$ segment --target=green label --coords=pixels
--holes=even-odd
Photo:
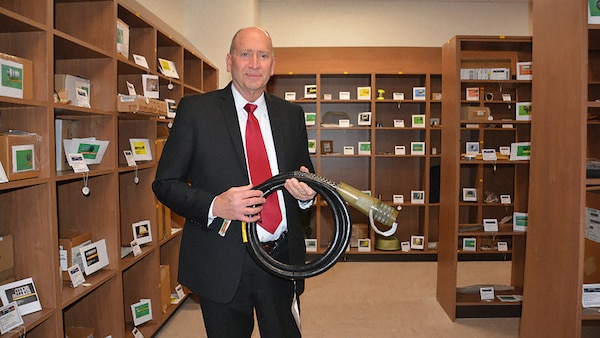
[[[136,318],[140,318],[144,316],[146,316],[150,314],[150,309],[148,304],[146,303],[139,306],[135,307]]]
[[[2,86],[17,89],[23,89],[23,69],[16,67],[14,67],[4,64],[1,65]]]
[[[16,166],[17,172],[32,170],[33,170],[33,150],[31,149],[26,149],[24,150],[17,150],[16,153]]]
[[[81,143],[78,148],[77,152],[82,154],[85,160],[86,159],[96,159],[100,146],[101,145],[93,144],[89,144]]]

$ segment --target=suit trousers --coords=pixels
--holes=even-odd
[[[294,282],[275,276],[262,268],[246,253],[244,259],[242,275],[237,291],[232,301],[226,304],[218,303],[204,297],[199,297],[206,330],[209,338],[250,338],[254,327],[254,311],[256,311],[256,316],[260,332],[261,338],[296,338],[301,336],[291,311],[294,294]],[[277,257],[283,255],[287,256],[288,251],[287,244],[272,253],[273,257],[283,262],[287,261],[287,257]]]

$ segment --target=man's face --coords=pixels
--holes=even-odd
[[[243,30],[239,32],[232,44],[232,51],[228,54],[226,59],[227,65],[227,71],[231,73],[233,82],[237,89],[247,100],[252,101],[256,100],[264,91],[268,81],[274,70],[274,60],[272,44],[270,39],[264,31],[258,28],[252,27]]]

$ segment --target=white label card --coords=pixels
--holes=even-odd
[[[341,119],[337,122],[339,123],[339,127],[350,127],[350,120],[348,119]]]
[[[18,308],[17,302],[12,302],[4,306],[0,307],[0,333],[4,334],[17,327],[23,325],[24,322]]]
[[[484,231],[489,232],[498,232],[498,223],[497,219],[483,219]]]
[[[133,96],[137,95],[136,90],[134,84],[128,81],[126,81],[127,88],[128,90],[128,94]]]
[[[8,182],[8,178],[2,164],[2,162],[0,162],[0,183],[4,183]]]
[[[493,161],[497,160],[497,157],[495,149],[482,149],[482,156],[483,160],[489,161]]]
[[[133,58],[135,63],[138,65],[147,69],[149,68],[146,58],[143,56],[135,54],[133,54]]]
[[[135,327],[134,327],[132,331],[133,334],[135,338],[144,338],[143,334]]]
[[[82,154],[78,153],[74,154],[68,154],[68,162],[71,166],[75,173],[78,173],[89,172],[89,169]]]
[[[126,159],[128,166],[133,167],[134,167],[137,165],[132,152],[131,150],[123,150],[124,155]]]
[[[600,307],[600,284],[596,283],[594,284],[583,284],[582,289],[583,287],[582,298],[582,308],[595,307]]]
[[[85,279],[83,273],[80,268],[81,267],[77,264],[74,265],[68,268],[68,271],[71,282],[71,287],[75,288],[84,283]]]
[[[494,292],[494,288],[492,287],[481,287],[480,290],[480,294],[481,300],[488,300],[486,301],[494,300],[495,297]]]
[[[134,257],[136,257],[142,253],[142,250],[140,246],[136,240],[133,240],[130,244],[133,250]]]
[[[182,286],[180,284],[176,286],[175,290],[179,299],[183,299],[185,297],[185,293]]]

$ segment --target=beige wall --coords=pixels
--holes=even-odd
[[[231,78],[226,70],[225,59],[232,35],[241,27],[252,25],[260,25],[269,31],[277,47],[319,46],[441,46],[454,35],[532,35],[531,4],[528,0],[461,0],[370,0],[211,0],[137,0],[142,4],[184,35],[220,69],[220,85],[225,86]]]

